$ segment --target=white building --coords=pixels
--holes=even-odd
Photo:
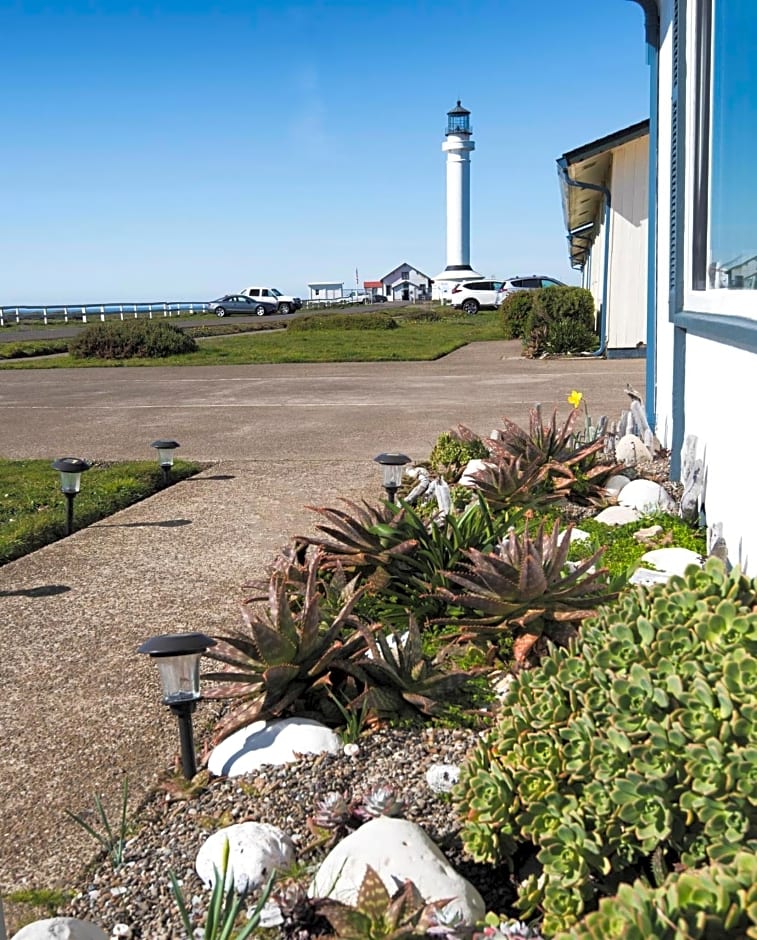
[[[455,283],[482,276],[470,266],[470,154],[475,148],[475,144],[471,138],[470,113],[458,100],[456,106],[447,113],[448,121],[442,149],[446,154],[446,239],[447,261],[445,269],[434,278],[434,298],[443,300],[451,290]]]
[[[757,47],[757,18],[750,0],[634,0],[644,9],[650,73],[650,219],[648,267],[646,407],[660,439],[671,449],[672,476],[680,475],[684,443],[690,434],[697,439],[697,457],[703,462],[703,510],[711,533],[722,533],[731,563],[739,563],[751,576],[757,575],[757,500],[753,473],[757,462],[757,436],[750,413],[757,398],[757,295],[749,261],[757,256],[757,175],[754,171],[757,134],[754,111],[757,89],[754,51]]]
[[[598,314],[598,330],[601,342],[600,353],[610,358],[645,356],[647,324],[647,277],[649,178],[649,121],[645,120],[568,152],[557,160],[571,266],[582,271],[582,285],[592,292]]]
[[[391,271],[381,279],[383,292],[389,301],[408,301],[413,302],[429,300],[431,298],[432,280],[425,274],[404,262]]]

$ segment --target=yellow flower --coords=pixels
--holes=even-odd
[[[579,407],[583,398],[583,394],[579,391],[573,389],[567,399],[568,403],[572,405],[575,409]]]

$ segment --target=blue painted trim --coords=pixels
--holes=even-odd
[[[750,352],[757,352],[757,321],[740,317],[718,314],[687,311],[682,311],[673,315],[672,320],[676,327],[687,331],[694,335],[713,341],[740,348]]]
[[[645,390],[645,408],[647,420],[652,430],[656,430],[657,388],[657,200],[658,160],[658,95],[659,53],[655,45],[648,44],[647,49],[650,68],[650,106],[648,208],[647,294],[646,339],[647,344]]]

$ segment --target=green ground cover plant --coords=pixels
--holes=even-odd
[[[52,469],[50,460],[14,460],[0,459],[0,566],[65,536],[66,524],[66,501],[60,491],[59,474]],[[76,498],[74,518],[75,529],[98,521],[163,489],[162,472],[155,462],[126,462],[117,464],[93,464],[83,478],[81,491]],[[196,473],[202,468],[197,464],[180,460],[175,462],[171,472],[171,481],[178,481]]]
[[[183,365],[235,365],[255,363],[379,361],[420,361],[437,359],[471,342],[502,339],[496,311],[487,311],[473,317],[444,317],[438,321],[399,321],[399,329],[383,330],[319,330],[311,331],[267,330],[245,335],[209,339],[195,352],[158,359],[132,358],[127,360],[75,359],[68,355],[47,359],[1,362],[0,369],[27,368],[116,367]]]
[[[616,894],[620,885],[642,877],[658,883],[670,872],[714,862],[732,863],[739,849],[757,852],[757,753],[753,742],[757,710],[757,581],[711,557],[702,569],[694,566],[660,586],[632,588],[585,622],[569,649],[553,649],[537,668],[519,673],[506,695],[499,723],[464,766],[454,803],[464,823],[462,840],[475,860],[533,872],[519,882],[517,908],[527,917],[542,917],[541,932],[547,937],[569,928],[603,896]]]
[[[620,574],[639,567],[643,555],[648,551],[673,545],[691,550],[704,557],[706,553],[706,529],[692,526],[680,517],[662,512],[654,512],[644,516],[639,520],[621,525],[608,525],[590,518],[580,522],[580,528],[590,534],[588,539],[572,542],[568,560],[577,561],[587,558],[600,547],[604,546],[603,561],[612,574]],[[653,526],[660,526],[661,532],[642,541],[635,537],[635,533]]]
[[[68,353],[69,340],[64,339],[57,340],[44,340],[9,342],[0,344],[0,360],[24,359],[29,357]]]

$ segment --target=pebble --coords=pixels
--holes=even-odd
[[[195,857],[209,833],[225,824],[221,818],[231,810],[235,822],[256,821],[279,826],[293,838],[306,869],[301,880],[306,885],[328,848],[313,849],[314,838],[307,826],[307,818],[315,812],[315,803],[331,791],[347,792],[351,799],[358,799],[380,784],[393,786],[407,803],[404,817],[422,826],[458,871],[479,889],[489,910],[504,911],[513,900],[508,872],[469,861],[462,848],[458,824],[446,793],[432,789],[427,778],[428,771],[441,765],[451,777],[478,738],[479,732],[463,729],[428,728],[421,730],[385,728],[360,738],[358,753],[348,756],[342,753],[303,757],[295,764],[267,768],[252,775],[235,778],[211,778],[206,788],[188,800],[167,800],[159,790],[141,812],[138,833],[127,848],[125,864],[114,870],[103,856],[90,874],[89,883],[96,882],[100,891],[82,890],[61,913],[97,923],[109,934],[118,923],[131,927],[133,940],[179,939],[186,935],[170,888],[171,869],[181,884],[195,926],[203,924],[210,896],[194,872]],[[321,934],[302,934],[302,940]],[[271,940],[285,937],[272,932]]]

